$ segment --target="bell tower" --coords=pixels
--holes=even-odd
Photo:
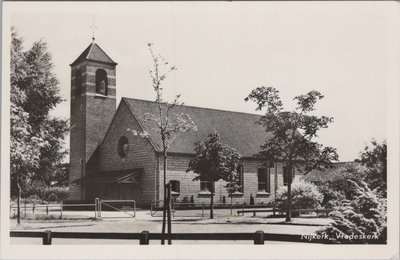
[[[71,65],[71,116],[70,145],[70,170],[69,181],[70,185],[69,194],[71,200],[85,200],[85,189],[84,184],[75,181],[85,176],[86,172],[86,164],[102,141],[114,115],[116,110],[116,63],[95,43],[94,40]]]

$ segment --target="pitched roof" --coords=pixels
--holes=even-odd
[[[117,63],[112,60],[96,43],[92,42],[81,54],[71,65],[73,65],[82,61],[87,60],[96,61],[116,65]]]
[[[345,162],[333,163],[331,168],[326,169],[321,171],[322,170],[314,170],[310,172],[303,176],[302,177],[303,180],[311,182],[317,182],[332,181],[334,180],[342,177],[348,173],[347,169],[349,168],[360,167],[364,167],[360,164],[362,163],[352,161],[350,162]]]
[[[196,125],[198,130],[195,132],[187,132],[179,134],[172,144],[168,151],[170,152],[186,154],[194,154],[194,142],[206,140],[208,134],[215,130],[219,132],[222,141],[228,145],[236,149],[243,157],[255,157],[258,153],[267,136],[264,128],[256,123],[260,118],[260,115],[245,113],[220,110],[182,105],[177,105],[169,112],[172,117],[182,113],[188,114]],[[127,98],[123,98],[133,115],[144,130],[148,132],[150,141],[157,152],[162,152],[162,143],[160,135],[157,131],[155,122],[149,121],[145,121],[144,117],[147,112],[157,116],[158,107],[156,102]]]

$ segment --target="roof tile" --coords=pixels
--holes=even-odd
[[[116,65],[117,63],[112,60],[96,43],[92,42],[71,65],[73,65],[85,60],[97,61]]]
[[[236,149],[242,156],[249,157],[254,157],[259,153],[260,148],[267,136],[264,128],[256,123],[260,118],[260,115],[245,113],[220,110],[182,105],[177,105],[170,111],[171,119],[179,114],[184,113],[189,115],[197,127],[198,131],[194,132],[186,132],[178,135],[171,146],[168,151],[170,152],[188,154],[194,154],[194,143],[198,141],[203,141],[207,139],[208,134],[215,130],[219,132],[222,141],[228,145]],[[156,151],[162,152],[162,143],[160,134],[158,132],[155,122],[149,121],[145,121],[144,117],[147,112],[157,116],[158,107],[156,102],[127,98],[123,98],[136,119],[142,127],[144,131],[146,131],[150,134],[149,138]]]

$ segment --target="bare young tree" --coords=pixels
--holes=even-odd
[[[164,198],[163,216],[162,233],[165,234],[166,218],[166,212],[168,215],[168,234],[171,234],[171,216],[170,202],[167,198],[167,182],[166,184],[168,150],[175,139],[180,133],[191,131],[197,131],[196,125],[188,114],[180,113],[173,113],[174,108],[178,105],[183,105],[183,103],[179,102],[180,94],[176,96],[172,102],[165,101],[163,98],[163,92],[162,83],[166,79],[168,74],[176,70],[176,66],[170,66],[168,61],[167,61],[159,54],[155,54],[152,48],[153,44],[149,42],[148,46],[153,62],[153,67],[149,70],[152,81],[152,85],[156,94],[156,101],[158,109],[157,114],[145,113],[145,120],[155,122],[157,132],[160,134],[163,148],[163,176]],[[168,244],[171,244],[171,240],[168,238]],[[164,236],[161,243],[164,244]]]

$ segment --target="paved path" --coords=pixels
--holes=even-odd
[[[258,230],[262,230],[267,233],[304,234],[309,234],[313,233],[324,225],[328,225],[331,219],[323,218],[294,218],[291,224],[284,223],[284,218],[269,218],[261,216],[254,217],[250,216],[237,216],[221,217],[213,219],[204,219],[197,217],[176,217],[172,220],[172,231],[182,233],[191,233],[195,232],[202,233],[211,233],[220,232],[224,233],[235,232],[254,232]],[[162,217],[152,217],[149,211],[138,211],[135,218],[105,218],[99,221],[87,219],[87,217],[93,217],[93,212],[75,212],[75,215],[71,211],[62,216],[70,218],[66,220],[43,220],[45,221],[29,220],[23,221],[22,227],[17,227],[15,219],[11,220],[11,230],[33,230],[37,231],[50,230],[54,231],[85,232],[141,232],[145,230],[152,232],[161,233],[161,229]],[[119,240],[54,239],[54,244],[137,244],[139,241]],[[11,241],[16,244],[41,244],[41,239],[23,238],[13,238]],[[175,244],[208,244],[212,243],[225,244],[234,243],[229,241],[175,241]],[[111,213],[102,215],[112,215],[122,217],[128,215]],[[252,244],[252,241],[237,241],[237,243],[245,243]],[[156,240],[151,244],[160,244]],[[79,214],[79,218],[72,218]],[[279,242],[270,242],[273,243],[281,243]]]

